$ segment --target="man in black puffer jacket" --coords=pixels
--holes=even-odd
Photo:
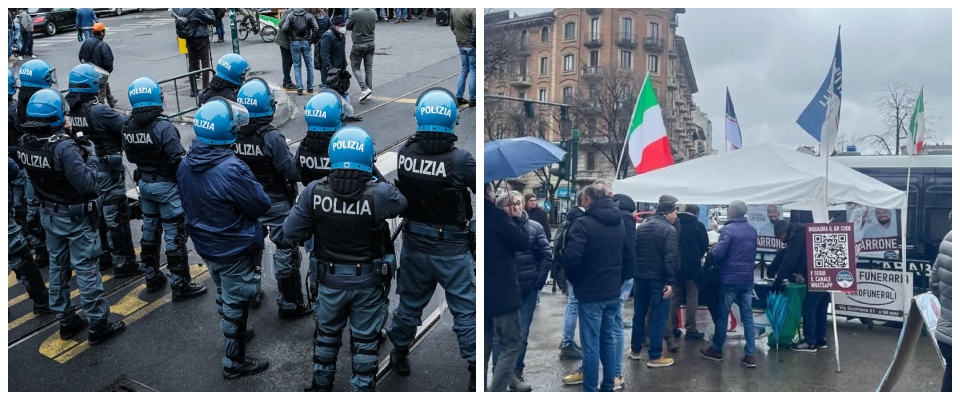
[[[623,320],[625,303],[633,289],[634,281],[633,277],[635,266],[635,241],[637,224],[633,214],[636,210],[636,204],[632,198],[623,194],[617,194],[613,196],[613,201],[617,204],[623,223],[625,237],[622,248],[622,263],[620,297],[620,318],[624,323],[619,329],[617,340],[617,349],[624,349],[624,329],[632,327],[632,321]],[[618,384],[616,390],[620,389],[623,382],[622,371],[623,351],[617,351],[617,369],[616,378]]]
[[[696,204],[687,204],[682,213],[678,213],[678,221],[682,228],[680,232],[680,268],[675,295],[671,301],[671,316],[677,315],[681,304],[686,306],[684,317],[685,336],[687,340],[703,340],[704,334],[696,329],[696,315],[699,304],[699,296],[698,283],[701,278],[703,256],[709,248],[709,241],[706,228],[698,218],[700,210]]]
[[[576,291],[579,304],[580,337],[583,350],[583,391],[597,391],[600,365],[602,360],[604,374],[600,390],[613,391],[618,349],[614,349],[617,328],[622,329],[622,321],[619,317],[620,304],[619,291],[622,268],[622,249],[624,238],[624,230],[619,210],[603,188],[596,184],[583,189],[585,215],[572,223],[567,234],[563,264],[569,281]]]
[[[526,233],[502,210],[497,208],[494,203],[494,187],[487,183],[484,200],[485,214],[484,242],[486,259],[484,263],[485,287],[484,328],[485,342],[485,376],[493,347],[494,336],[498,337],[502,359],[500,365],[493,373],[493,377],[489,391],[506,391],[513,377],[512,370],[516,362],[519,340],[519,328],[520,286],[517,279],[516,260],[516,253],[527,249]]]

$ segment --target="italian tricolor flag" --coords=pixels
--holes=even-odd
[[[925,127],[924,120],[923,88],[921,87],[909,125],[910,145],[907,150],[909,154],[913,155],[920,154],[924,144]]]
[[[674,163],[661,111],[648,73],[645,79],[639,95],[628,132],[626,142],[629,147],[629,154],[637,174],[640,174],[668,166]]]

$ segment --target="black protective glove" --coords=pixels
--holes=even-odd
[[[781,279],[774,282],[771,288],[771,292],[774,293],[781,293],[784,291],[786,284],[785,286],[784,280]]]
[[[76,142],[87,159],[92,158],[97,158],[97,156],[94,144],[89,140],[77,140]]]

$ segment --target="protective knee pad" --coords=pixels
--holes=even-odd
[[[168,219],[161,219],[161,224],[166,223],[172,223],[176,225],[177,232],[174,238],[174,243],[181,245],[186,244],[187,240],[187,233],[185,229],[185,217],[182,213],[181,215]]]
[[[377,364],[379,352],[379,338],[375,336],[371,338],[361,338],[351,335],[350,341],[351,343],[351,352],[353,356],[353,373],[357,375],[375,376],[377,371]]]
[[[315,348],[314,358],[313,360],[315,364],[319,365],[321,369],[336,369],[337,356],[342,343],[341,339],[343,331],[329,332],[317,327],[316,332],[316,337],[314,342]]]
[[[185,246],[179,246],[176,250],[164,252],[167,258],[167,267],[170,272],[185,279],[189,282],[190,276],[189,267],[187,261],[187,252]]]

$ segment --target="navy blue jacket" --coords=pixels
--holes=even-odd
[[[300,182],[300,176],[295,159],[283,134],[278,130],[274,128],[266,131],[264,134],[264,156],[269,160],[284,179],[289,182]],[[287,201],[287,197],[286,193],[267,193],[272,202]]]
[[[313,219],[312,203],[314,190],[319,181],[312,181],[300,194],[297,202],[283,223],[284,239],[291,243],[304,241],[313,235],[314,224]],[[384,182],[379,182],[373,187],[374,217],[378,222],[397,217],[407,208],[407,200],[394,185]]]
[[[99,20],[92,8],[79,8],[76,12],[76,25],[78,29],[92,29],[95,22],[99,22]]]
[[[15,205],[15,198],[13,194],[12,183],[17,177],[19,173],[20,169],[16,162],[15,162],[13,158],[8,157],[8,207],[12,209]]]
[[[186,220],[186,228],[193,241],[197,253],[206,261],[227,262],[238,257],[262,250],[264,246],[262,230],[258,219],[269,210],[271,202],[247,165],[239,159],[229,147],[215,146],[194,140],[190,146],[190,150],[180,164],[177,173]]]
[[[122,142],[122,136],[123,128],[128,118],[114,109],[102,104],[93,104],[90,109],[91,118],[88,122],[92,128],[99,132],[112,136],[115,136],[118,142]],[[108,154],[96,154],[100,157],[106,156]],[[85,133],[86,137],[91,136]]]
[[[91,63],[109,72],[113,72],[114,68],[114,58],[110,46],[105,42],[96,37],[91,37],[83,41],[78,55],[80,63]]]
[[[721,285],[754,285],[754,272],[757,247],[757,231],[742,217],[729,219],[721,230],[719,240],[711,253],[718,269]]]
[[[507,213],[497,207],[488,199],[484,196],[484,251],[485,257],[484,268],[484,311],[485,317],[496,317],[518,310],[520,306],[521,294],[516,265],[516,253],[527,250],[529,244],[526,232],[511,219]]]
[[[327,73],[330,68],[346,69],[347,65],[345,49],[345,35],[335,31],[331,25],[331,28],[324,32],[320,40],[320,57],[322,61],[322,69],[320,70],[322,82],[325,86],[327,82]]]
[[[214,14],[212,10],[200,8],[182,8],[179,15],[188,18],[189,22],[189,26],[193,29],[191,38],[204,38],[208,37],[210,33],[207,28],[210,25],[214,24],[215,20]]]
[[[680,232],[680,269],[679,280],[700,280],[701,276],[703,256],[709,248],[709,240],[705,226],[701,223],[697,216],[686,212],[678,213],[678,220],[682,228]]]
[[[64,173],[68,182],[82,195],[100,195],[100,186],[97,179],[99,167],[99,160],[95,157],[88,157],[85,161],[80,147],[72,141],[62,141],[54,146],[53,151],[54,156],[52,162],[53,169]],[[41,214],[45,213],[46,208],[41,208]]]
[[[404,235],[404,245],[416,251],[434,255],[461,255],[469,252],[469,243],[465,240],[461,241],[453,240],[439,240],[419,235]],[[476,161],[473,155],[467,150],[456,148],[454,158],[454,169],[452,177],[452,181],[454,185],[467,187],[471,192],[476,193]]]
[[[172,164],[179,164],[186,152],[181,142],[180,134],[176,127],[167,118],[161,118],[154,126],[154,132],[160,142],[165,154],[167,155],[168,161]],[[127,142],[123,141],[123,149],[125,154],[129,151]]]
[[[654,215],[645,219],[636,230],[635,247],[635,269],[634,278],[639,279],[663,281],[667,285],[675,286],[680,265],[679,235],[674,225],[670,224],[663,215]]]
[[[624,226],[624,242],[622,252],[623,259],[622,264],[621,283],[633,277],[635,268],[635,248],[636,228],[637,224],[633,214],[636,210],[636,204],[632,198],[623,194],[617,194],[613,196],[613,201],[617,204]]]
[[[596,302],[616,299],[620,293],[622,265],[622,248],[625,236],[620,211],[610,198],[603,198],[594,202],[581,217],[572,222],[567,233],[563,264],[565,266],[566,276],[575,289],[577,299],[582,302]]]
[[[518,282],[523,294],[539,291],[544,286],[552,261],[552,253],[543,228],[538,222],[531,220],[525,212],[520,218],[512,218],[516,224],[525,230],[529,244],[529,248],[516,254]]]

